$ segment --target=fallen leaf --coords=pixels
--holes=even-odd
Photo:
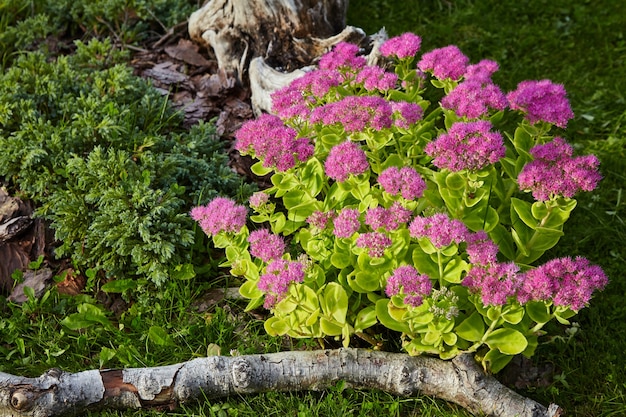
[[[60,273],[61,276],[64,276],[64,279],[56,284],[59,293],[69,295],[76,295],[80,294],[84,290],[86,283],[86,278],[81,275],[76,273],[73,268],[68,268]]]
[[[173,46],[168,46],[164,48],[166,54],[173,58],[195,66],[202,67],[210,66],[212,63],[199,53],[199,46],[187,39],[181,39],[177,45]]]

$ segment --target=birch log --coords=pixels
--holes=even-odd
[[[77,415],[100,409],[128,409],[153,408],[173,410],[180,404],[238,394],[249,394],[273,391],[320,390],[333,386],[337,381],[345,381],[349,387],[364,389],[378,389],[401,396],[431,395],[458,404],[474,414],[505,417],[551,417],[561,415],[561,409],[553,404],[548,408],[505,387],[494,378],[485,374],[469,355],[460,356],[450,362],[428,357],[412,357],[402,354],[348,348],[335,350],[303,351],[228,357],[220,356],[201,358],[169,366],[115,370],[92,370],[76,373],[69,373],[53,369],[38,378],[29,378],[0,373],[0,417]]]

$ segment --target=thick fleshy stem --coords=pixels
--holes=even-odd
[[[541,220],[538,225],[533,232],[533,234],[526,244],[524,245],[524,249],[527,251],[531,250],[535,243],[540,237],[541,233],[538,229],[544,227],[550,218],[554,209],[554,205],[546,204],[547,209],[547,213]],[[515,262],[521,263],[526,255],[523,255],[522,251],[518,251],[520,252],[516,258]]]

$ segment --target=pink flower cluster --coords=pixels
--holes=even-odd
[[[431,243],[438,249],[444,248],[453,243],[459,244],[466,241],[467,237],[470,232],[462,221],[455,219],[451,219],[445,214],[439,213],[428,217],[418,216],[413,219],[409,226],[410,236],[414,238],[428,238]]]
[[[337,181],[342,182],[346,180],[351,175],[358,175],[366,172],[369,168],[369,164],[365,153],[358,144],[350,141],[347,141],[332,147],[325,162],[325,171],[327,176]]]
[[[348,96],[338,101],[329,103],[314,109],[311,113],[309,120],[313,123],[322,123],[326,125],[341,124],[346,132],[358,132],[370,128],[377,130],[391,127],[393,123],[392,115],[393,111],[391,104],[386,100],[379,96]]]
[[[516,296],[522,278],[518,274],[519,268],[516,264],[512,263],[494,263],[487,265],[477,265],[473,266],[462,281],[462,285],[468,287],[471,292],[480,293],[483,305],[492,305],[496,306],[506,304],[509,298]]]
[[[502,306],[511,298],[522,304],[532,301],[540,301],[551,302],[556,306],[569,307],[576,312],[588,303],[594,291],[602,289],[608,282],[607,277],[599,266],[591,265],[587,259],[580,257],[573,259],[569,257],[554,259],[534,269],[524,272],[513,262],[501,263],[497,261],[498,247],[483,230],[475,233],[467,233],[466,238],[467,245],[466,249],[471,267],[461,283],[472,292],[480,294],[482,303],[486,305]]]
[[[360,215],[359,211],[356,209],[343,208],[333,220],[334,230],[333,232],[336,237],[341,238],[350,238],[360,228],[361,224],[359,219]]]
[[[587,259],[580,257],[573,258],[565,257],[552,260],[534,269],[521,273],[518,266],[513,263],[491,263],[487,265],[474,265],[467,274],[462,283],[472,292],[480,294],[483,305],[503,305],[511,298],[515,298],[519,303],[524,304],[530,301],[540,301],[551,302],[556,306],[565,307],[577,311],[587,305],[594,291],[603,289],[609,281],[602,269],[596,265],[591,265]]]
[[[526,114],[526,119],[531,123],[542,121],[564,128],[567,124],[574,116],[567,98],[565,88],[560,84],[555,84],[548,80],[535,81],[530,80],[519,83],[516,90],[509,93],[507,97],[510,107],[515,110],[519,110]]]
[[[391,102],[393,114],[394,125],[398,127],[408,129],[410,126],[423,118],[423,114],[424,112],[421,106],[416,103],[407,102],[403,101],[397,102]]]
[[[297,131],[292,128],[285,126],[279,117],[268,114],[263,114],[258,119],[246,121],[236,133],[236,149],[245,154],[252,152],[256,157],[263,161],[264,167],[274,167],[279,171],[285,171],[295,166],[298,161],[304,162],[314,154],[314,147],[307,138],[297,138]]]
[[[343,77],[339,71],[335,70],[323,70],[320,69],[308,72],[301,77],[293,81],[288,85],[272,93],[272,111],[280,117],[286,119],[295,117],[308,118],[313,107],[315,107],[317,100],[323,98],[332,88],[337,86],[343,81]]]
[[[491,78],[493,74],[499,70],[499,65],[496,61],[485,59],[480,61],[476,64],[469,65],[466,69],[464,76],[464,80],[472,80],[479,81],[484,83],[491,82]]]
[[[363,233],[358,236],[356,242],[356,246],[360,248],[365,248],[369,249],[367,254],[371,257],[376,257],[378,258],[384,256],[384,250],[392,245],[392,241],[389,236],[382,232],[371,232],[367,233]]]
[[[491,122],[484,120],[469,122],[458,122],[453,124],[447,132],[440,135],[432,142],[428,143],[424,149],[425,153],[433,157],[433,164],[442,169],[448,169],[454,172],[465,170],[475,171],[495,163],[505,156],[506,149],[501,134],[497,132],[491,132]]]
[[[570,198],[580,191],[590,191],[594,189],[602,177],[598,171],[599,159],[594,155],[589,155],[573,157],[573,147],[560,137],[556,137],[551,142],[531,148],[530,153],[535,159],[524,166],[517,179],[520,189],[531,191],[534,198],[539,201],[546,201],[558,196]]]
[[[458,116],[474,119],[488,115],[490,109],[497,110],[504,110],[508,104],[506,97],[499,87],[489,80],[483,80],[482,76],[474,78],[469,78],[462,82],[440,101],[443,108],[454,110]]]
[[[503,110],[509,105],[506,97],[499,87],[493,83],[491,77],[499,68],[497,62],[489,60],[483,60],[478,63],[468,66],[464,75],[464,80],[447,95],[441,101],[441,107],[454,110],[457,115],[471,119],[479,118],[488,114],[490,109],[497,110]]]
[[[478,265],[488,265],[496,263],[499,250],[498,246],[491,240],[485,231],[480,230],[480,231],[473,233],[469,233],[466,237],[467,244],[466,249],[470,263]]]
[[[239,232],[246,222],[247,211],[245,207],[241,205],[237,205],[233,200],[222,197],[217,197],[210,202],[205,206],[198,206],[193,208],[190,213],[191,218],[197,222],[205,233],[209,236],[214,236],[221,232],[234,233]]]
[[[394,202],[390,208],[386,209],[380,206],[368,209],[365,218],[365,223],[375,230],[382,228],[388,231],[392,231],[398,229],[401,225],[406,223],[411,219],[412,211],[403,207],[400,203]]]
[[[388,72],[378,66],[366,66],[356,75],[355,82],[363,85],[366,91],[381,91],[383,92],[395,88],[398,78],[395,73]]]
[[[414,168],[407,166],[400,168],[393,166],[382,171],[378,177],[378,182],[382,187],[385,192],[394,195],[401,194],[402,197],[407,200],[412,200],[420,198],[427,187],[426,183]]]
[[[291,283],[299,283],[303,282],[305,273],[304,266],[301,262],[294,262],[281,259],[277,259],[267,265],[265,273],[261,276],[257,285],[260,290],[266,293],[264,303],[265,309],[271,309],[276,303],[282,299],[287,292]]]
[[[398,36],[390,38],[381,45],[379,50],[382,56],[387,57],[396,57],[401,59],[414,57],[418,51],[421,45],[421,38],[413,33],[408,32]]]
[[[607,285],[608,280],[602,269],[596,265],[591,265],[587,259],[580,257],[573,258],[565,257],[551,260],[535,269],[530,270],[526,272],[518,296],[518,300],[523,303],[533,300],[538,301],[552,301],[555,306],[569,307],[573,310],[577,311],[587,305],[594,291],[603,289]]]
[[[359,47],[353,43],[341,42],[333,48],[333,50],[323,55],[320,60],[318,66],[321,69],[328,69],[332,70],[339,69],[349,69],[354,70],[362,68],[366,65],[366,60],[363,56],[359,56]]]
[[[420,70],[424,72],[431,72],[434,76],[440,80],[447,79],[457,80],[462,77],[465,73],[469,62],[469,58],[463,54],[461,50],[456,45],[449,45],[449,46],[433,50],[422,55],[421,59],[417,65]]]
[[[282,257],[285,251],[285,242],[281,237],[273,234],[267,229],[259,229],[250,233],[248,240],[250,244],[249,252],[254,256],[266,262]]]
[[[423,303],[423,298],[429,295],[432,290],[432,283],[426,275],[420,274],[413,266],[405,265],[395,269],[392,275],[388,278],[385,290],[386,296],[391,297],[402,294],[405,295],[404,300],[405,304],[413,307],[417,307]]]

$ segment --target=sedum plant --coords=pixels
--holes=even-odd
[[[271,313],[264,326],[269,334],[305,338],[340,337],[346,347],[354,334],[377,342],[380,325],[400,333],[403,347],[410,355],[435,354],[445,359],[472,352],[488,371],[499,372],[515,354],[532,355],[548,321],[567,323],[608,281],[602,269],[581,257],[565,257],[541,262],[546,251],[556,245],[563,233],[563,227],[576,205],[575,194],[593,190],[601,178],[596,156],[575,156],[571,145],[558,135],[573,115],[563,87],[548,80],[520,82],[516,90],[505,94],[490,78],[499,65],[487,59],[474,64],[454,45],[419,54],[421,38],[411,32],[387,40],[379,49],[385,61],[382,66],[369,66],[356,45],[341,43],[319,60],[319,67],[273,94],[273,112],[245,123],[237,133],[237,149],[258,159],[252,170],[259,175],[271,174],[272,187],[249,197],[249,209],[223,197],[192,209],[191,216],[225,253],[232,274],[244,279],[239,292],[249,300],[248,310],[264,305]]]

